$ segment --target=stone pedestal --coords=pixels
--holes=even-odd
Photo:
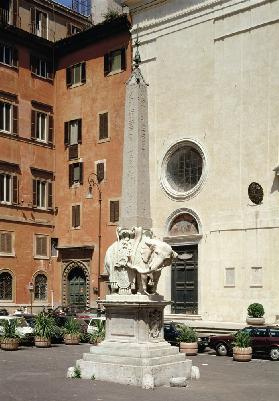
[[[106,338],[100,345],[90,347],[90,353],[85,353],[82,359],[75,364],[81,368],[81,377],[87,379],[93,378],[100,380],[139,386],[146,388],[170,384],[170,378],[179,377],[191,378],[192,361],[186,359],[185,354],[179,353],[178,347],[173,347],[163,339],[163,311],[168,302],[164,301],[162,296],[156,295],[116,295],[108,295],[103,303],[106,309]]]

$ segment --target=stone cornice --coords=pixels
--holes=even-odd
[[[157,17],[155,16],[149,21],[144,20],[139,22],[139,28],[136,22],[132,30],[132,34],[135,32],[143,33],[143,31],[152,30],[159,28],[160,32],[159,37],[163,34],[161,29],[170,27],[173,23],[177,24],[178,19],[180,23],[195,18],[201,17],[205,15],[207,19],[212,19],[221,18],[227,15],[232,15],[244,10],[253,8],[277,0],[206,0],[194,6],[192,6],[176,12],[170,12],[167,16],[155,18]],[[143,11],[147,8],[147,3],[145,3],[140,6],[130,8],[131,14],[137,17]],[[148,3],[149,8],[153,7],[170,0],[153,0]]]

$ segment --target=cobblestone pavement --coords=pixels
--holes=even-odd
[[[82,353],[89,351],[89,345],[83,344],[78,346],[56,345],[49,349],[37,349],[33,347],[23,347],[18,351],[14,352],[0,351],[0,401],[134,401],[205,401],[277,401],[279,392],[279,362],[273,362],[266,359],[255,359],[248,363],[238,363],[227,357],[216,357],[213,351],[204,353],[192,358],[194,365],[200,367],[201,379],[189,381],[188,388],[171,388],[163,387],[152,390],[144,390],[140,388],[90,380],[72,379],[66,379],[67,368],[74,365],[76,359],[80,359]]]

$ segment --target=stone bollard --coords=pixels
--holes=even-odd
[[[170,380],[170,387],[187,387],[187,381],[186,377],[172,377]]]

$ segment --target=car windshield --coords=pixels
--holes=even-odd
[[[16,319],[17,321],[18,327],[28,327],[28,325],[25,319],[23,318],[18,318]]]

